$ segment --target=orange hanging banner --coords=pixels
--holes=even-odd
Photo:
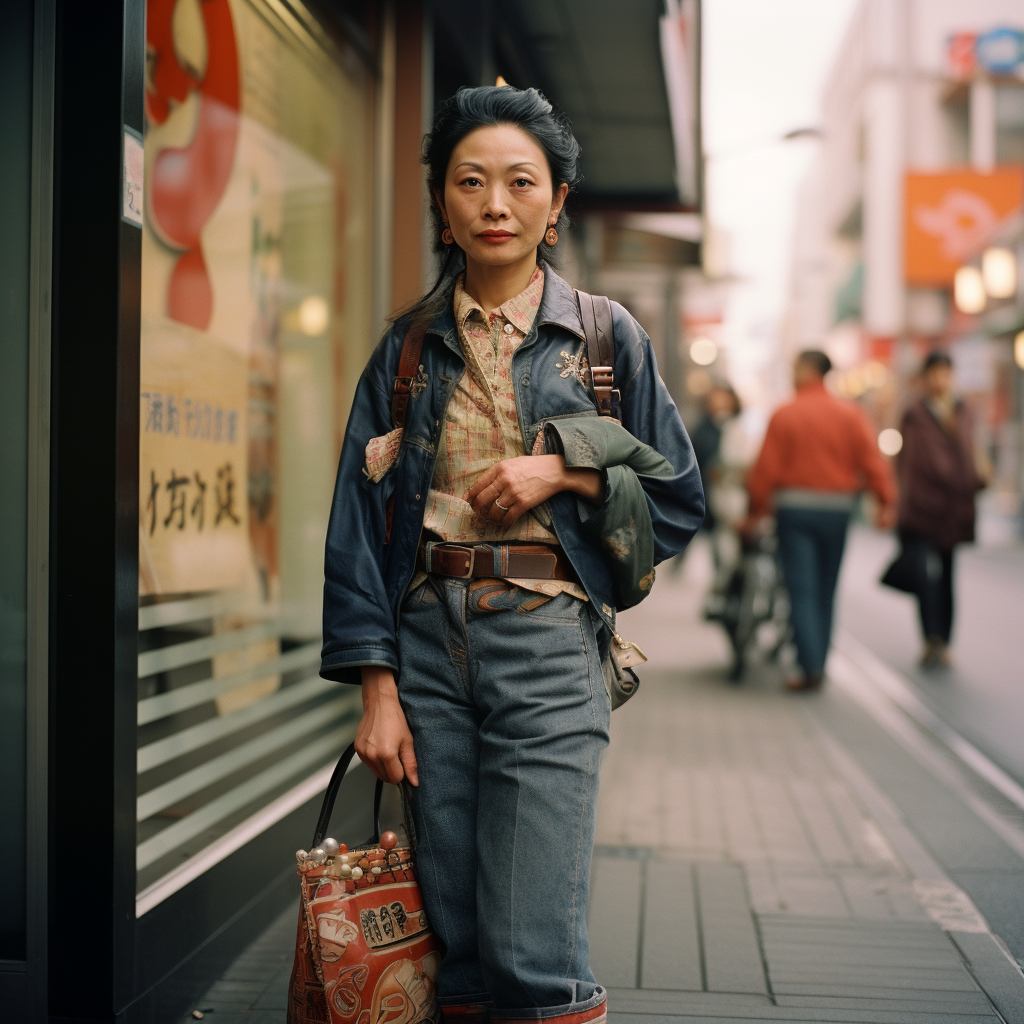
[[[966,170],[933,173],[911,172],[906,175],[904,206],[905,252],[905,276],[907,285],[950,287],[957,268],[976,256],[1006,222],[1024,209],[1024,167],[1000,167],[989,173]]]

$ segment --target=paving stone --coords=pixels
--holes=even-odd
[[[696,868],[697,889],[704,957],[706,986],[709,991],[755,993],[768,993],[760,948],[741,870],[736,864],[699,864]]]
[[[846,866],[851,867],[855,865],[855,855],[819,785],[809,778],[793,778],[789,783],[796,807],[813,844],[819,861],[834,866]]]
[[[592,971],[607,986],[637,988],[640,927],[641,884],[641,861],[636,859],[595,856],[592,861],[591,888],[591,902],[588,920]]]
[[[849,913],[848,905],[837,879],[824,873],[811,874],[807,873],[796,874],[790,871],[777,872],[776,878],[779,896],[787,911],[798,915],[817,916],[832,918],[842,917]]]
[[[836,982],[788,982],[777,986],[773,981],[773,992],[778,997],[785,995],[795,995],[837,997],[874,998],[891,1000],[895,1004],[905,1001],[918,1001],[931,992],[951,991],[955,993],[963,990],[934,987],[916,990],[901,986],[888,986],[881,984],[871,984],[869,980],[862,983],[846,981]]]
[[[773,1004],[770,996],[762,994],[726,994],[706,992],[684,992],[646,987],[641,989],[608,988],[609,1000],[618,1005],[643,1005],[660,1006],[666,1005],[689,1008],[732,1006],[746,1008],[770,1008]]]
[[[261,995],[253,1004],[254,1009],[271,1009],[282,1011],[287,1010],[291,968],[290,963],[288,966],[280,969],[273,977]]]
[[[844,966],[873,967],[896,966],[935,969],[956,969],[961,967],[961,963],[952,950],[947,952],[938,950],[905,948],[901,950],[881,949],[874,947],[863,947],[859,949],[844,947],[840,957],[834,947],[808,947],[797,949],[766,944],[766,953],[773,967],[807,964],[821,964],[827,967],[835,965],[838,959]]]
[[[733,1022],[748,1024],[770,1021],[800,1021],[812,1024],[854,1024],[859,1021],[868,1024],[929,1024],[936,1019],[930,1013],[894,1009],[874,1011],[816,1008],[799,1009],[774,1007],[748,1011],[724,1005],[719,1012],[714,1006],[693,1013],[673,1014],[650,1012],[609,1012],[609,1021],[619,1021],[623,1024],[666,1024],[673,1019],[690,1023],[703,1022],[710,1024],[729,1024]],[[991,1014],[954,1014],[940,1017],[942,1024],[998,1024],[998,1018]]]
[[[873,939],[891,936],[922,941],[928,941],[941,945],[949,943],[941,930],[932,920],[920,921],[893,920],[882,923],[873,921],[849,918],[824,921],[811,917],[766,914],[761,916],[761,927],[766,930],[776,930],[781,934],[809,934],[813,932],[836,934],[853,939],[858,936],[869,936]]]
[[[645,865],[642,958],[640,970],[640,987],[647,988],[701,991],[703,987],[701,964],[701,951],[695,895],[694,869],[689,863],[652,860]]]
[[[898,1007],[923,1013],[942,1014],[973,1014],[977,1015],[992,1014],[992,1003],[982,991],[969,992],[927,992],[896,1000],[888,998],[821,996],[775,994],[775,1002],[781,1007],[808,1008],[830,1008],[854,1010],[883,1010]]]

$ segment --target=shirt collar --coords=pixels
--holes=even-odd
[[[525,336],[531,329],[537,314],[544,291],[545,276],[543,270],[537,266],[526,288],[519,294],[503,303],[495,312],[499,314]],[[483,319],[483,308],[464,289],[464,275],[460,275],[456,282],[453,305],[458,329],[462,332],[467,319],[475,312]]]

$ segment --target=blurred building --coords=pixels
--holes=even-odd
[[[913,392],[913,376],[924,352],[935,346],[950,349],[957,371],[959,389],[978,411],[980,443],[997,470],[987,509],[1009,525],[1018,510],[1022,491],[1022,385],[1009,336],[953,301],[957,269],[975,258],[1021,213],[1024,191],[1024,9],[1017,0],[979,0],[967,6],[954,0],[861,0],[838,52],[823,95],[820,150],[800,197],[794,241],[791,296],[785,339],[790,350],[823,344],[839,367],[837,387],[871,406],[882,426],[893,422]]]
[[[579,238],[567,240],[566,272],[578,283],[601,285],[606,268],[641,264],[675,268],[697,260],[699,234],[683,240],[633,232],[626,218],[638,212],[693,215],[700,208],[697,0],[450,2],[429,6],[415,0],[137,0],[110,5],[10,0],[0,6],[0,94],[4,131],[0,245],[5,314],[0,324],[3,540],[0,546],[0,875],[0,1021],[173,1021],[256,930],[296,899],[293,850],[308,843],[326,777],[359,718],[358,693],[318,679],[323,544],[339,449],[356,380],[390,313],[423,292],[433,263],[419,145],[437,103],[465,84],[538,85],[570,115],[584,148],[585,187],[575,201]],[[337,830],[343,837],[369,824],[340,807]]]

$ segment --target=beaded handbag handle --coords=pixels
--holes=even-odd
[[[326,836],[341,783],[347,773],[355,753],[355,747],[353,742],[343,752],[333,772],[325,793],[310,849],[320,846]],[[380,811],[384,782],[376,778],[373,809],[373,835],[370,841],[370,845],[379,843],[381,834],[380,821]],[[411,847],[415,848],[415,834],[409,802],[408,786],[403,782],[399,787],[401,791],[406,830],[409,837]]]

